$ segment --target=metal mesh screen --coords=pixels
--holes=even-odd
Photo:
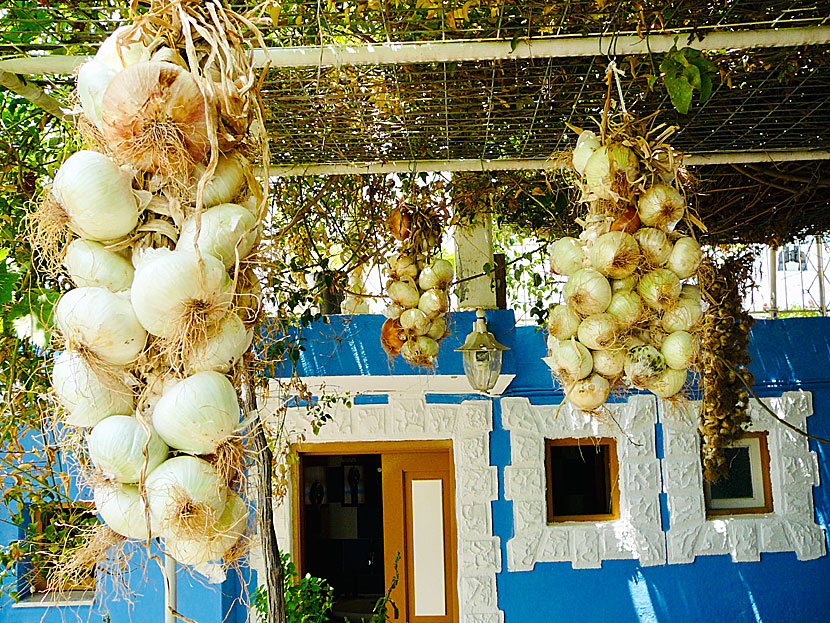
[[[562,120],[583,127],[595,127],[607,93],[603,81],[606,59],[592,58],[528,60],[478,63],[273,70],[269,75],[264,96],[273,130],[275,162],[287,163],[374,161],[458,158],[544,158],[569,146],[573,139]],[[624,82],[626,105],[640,116],[662,109],[661,120],[681,127],[672,141],[675,147],[687,153],[760,150],[830,148],[830,49],[815,46],[806,48],[759,50],[742,57],[720,59],[724,73],[710,100],[684,116],[674,112],[661,87],[649,94],[644,77]]]
[[[264,89],[275,164],[376,162],[424,159],[539,159],[571,146],[573,137],[562,121],[589,128],[600,115],[605,95],[604,74],[609,56],[508,61],[270,70]],[[604,34],[602,51],[614,50],[612,33],[672,32],[693,35],[715,30],[823,25],[830,22],[825,1],[715,2],[708,1],[637,3],[568,2],[479,0],[320,1],[272,2],[260,4],[255,14],[269,45],[306,45],[486,38],[514,40],[520,37]],[[616,60],[627,73],[624,83],[626,104],[639,116],[662,110],[661,120],[681,127],[671,142],[687,154],[729,151],[830,148],[830,53],[827,45],[730,53],[717,60],[721,73],[710,101],[684,116],[675,114],[661,86],[649,92],[645,75],[658,73],[645,56]],[[0,56],[37,50],[66,54],[88,54],[127,16],[123,0],[41,3],[36,0],[12,0],[0,10]],[[68,77],[42,78],[54,84]]]

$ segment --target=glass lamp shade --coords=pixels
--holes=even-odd
[[[486,392],[493,388],[497,382],[501,371],[502,359],[502,351],[498,350],[477,350],[475,351],[464,351],[462,357],[465,374],[471,386],[478,391]]]
[[[476,390],[486,392],[493,388],[497,382],[500,374],[502,362],[502,351],[509,349],[497,341],[492,333],[488,332],[483,310],[477,310],[477,317],[473,330],[466,338],[464,345],[455,350],[462,353],[464,371],[470,385]]]

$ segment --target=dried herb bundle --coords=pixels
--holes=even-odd
[[[710,256],[705,259],[700,271],[700,282],[709,304],[700,334],[701,344],[702,403],[699,428],[702,440],[702,453],[704,478],[711,483],[727,475],[728,466],[723,449],[742,437],[750,418],[748,411],[749,395],[740,378],[742,377],[751,385],[753,378],[746,368],[751,360],[748,353],[749,331],[755,320],[741,307],[745,291],[751,281],[752,253],[744,251],[720,260]]]

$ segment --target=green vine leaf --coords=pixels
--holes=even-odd
[[[664,82],[672,103],[676,110],[682,114],[687,114],[692,102],[693,88],[685,77],[669,77],[667,74],[664,78]]]
[[[694,89],[700,93],[700,103],[704,105],[711,95],[713,87],[713,77],[717,72],[717,67],[697,50],[688,47],[677,50],[676,39],[673,47],[665,56],[660,64],[660,70],[663,75],[663,80],[672,103],[676,110],[682,114],[687,114],[691,106]]]

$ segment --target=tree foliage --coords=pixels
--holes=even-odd
[[[60,454],[55,450],[49,418],[51,408],[47,399],[51,354],[49,347],[52,330],[52,308],[65,285],[41,272],[27,234],[27,213],[42,192],[44,183],[52,176],[69,144],[66,128],[59,122],[25,100],[7,92],[0,92],[0,149],[3,153],[0,169],[0,392],[0,463],[3,472],[2,503],[10,509],[12,522],[24,531],[24,537],[5,546],[0,554],[0,574],[7,578],[20,560],[52,555],[71,537],[70,531],[54,526],[39,532],[30,521],[33,514],[47,512],[67,501],[68,472]]]

